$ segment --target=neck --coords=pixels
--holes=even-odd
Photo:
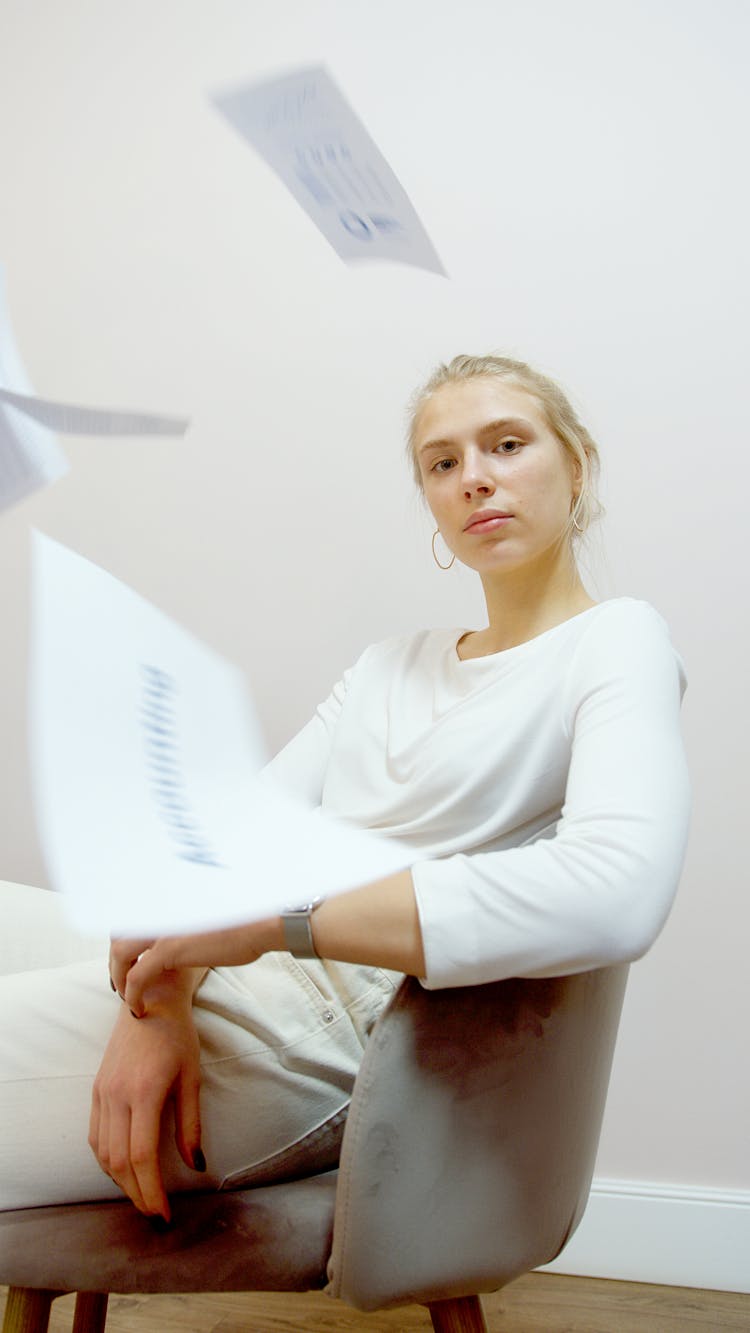
[[[549,568],[526,566],[519,570],[484,574],[482,578],[489,623],[476,646],[487,652],[500,651],[527,641],[595,604],[582,583],[573,555],[566,552]]]

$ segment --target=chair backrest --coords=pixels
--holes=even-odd
[[[540,979],[512,979],[480,986],[430,992],[408,977],[372,1031],[356,1083],[342,1150],[328,1291],[364,1310],[491,1291],[557,1256],[579,1222],[588,1197],[628,969],[623,965],[571,976]]]

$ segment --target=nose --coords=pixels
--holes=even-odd
[[[470,499],[475,495],[489,495],[494,493],[495,488],[490,471],[483,454],[479,451],[468,451],[464,456],[461,479],[465,498]]]

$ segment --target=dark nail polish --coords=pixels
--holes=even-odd
[[[199,1148],[193,1152],[193,1157],[192,1157],[194,1169],[199,1172],[205,1172],[207,1168],[205,1157],[203,1151]]]
[[[109,980],[110,982],[110,986],[113,993],[117,993],[117,989],[114,982],[110,976]]]
[[[151,1229],[159,1234],[163,1234],[170,1230],[171,1224],[162,1215],[151,1215],[148,1219]]]

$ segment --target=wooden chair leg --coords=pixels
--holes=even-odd
[[[52,1300],[61,1293],[54,1291],[15,1287],[9,1287],[7,1298],[2,1333],[47,1333]]]
[[[444,1300],[427,1304],[435,1333],[488,1333],[479,1296],[470,1296]]]
[[[108,1297],[107,1293],[79,1292],[76,1298],[74,1318],[72,1333],[104,1333],[107,1313]]]

